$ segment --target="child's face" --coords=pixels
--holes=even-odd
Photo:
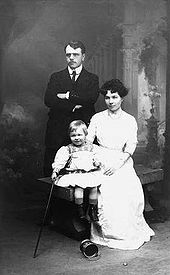
[[[70,137],[71,141],[75,146],[79,146],[83,145],[86,139],[86,136],[83,130],[84,129],[79,128],[70,133]]]

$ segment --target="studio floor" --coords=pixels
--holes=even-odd
[[[96,261],[90,261],[84,257],[79,248],[80,242],[67,237],[45,226],[41,237],[36,259],[33,255],[40,227],[37,223],[40,217],[40,206],[36,204],[36,200],[29,201],[23,200],[19,202],[19,198],[14,200],[8,200],[5,196],[1,201],[1,225],[0,242],[0,275],[45,275],[66,274],[70,275],[74,274],[85,275],[91,274],[102,275],[123,275],[127,274],[140,275],[159,275],[170,275],[170,217],[163,222],[150,220],[150,226],[155,230],[155,235],[150,242],[143,245],[139,250],[129,251],[123,251],[99,246],[101,257]]]

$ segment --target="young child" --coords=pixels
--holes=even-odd
[[[62,146],[57,152],[54,161],[52,165],[53,171],[52,176],[52,180],[56,180],[59,175],[59,179],[56,184],[63,187],[72,186],[75,188],[74,191],[75,203],[77,206],[78,214],[81,219],[83,219],[89,216],[91,221],[98,221],[97,210],[97,206],[98,192],[97,188],[100,184],[100,177],[101,173],[100,168],[100,164],[96,157],[99,147],[86,140],[87,133],[87,129],[86,125],[83,121],[79,120],[75,120],[70,123],[69,128],[69,136],[72,143],[66,146]],[[84,198],[84,189],[89,187],[89,198],[88,213],[85,213],[83,202]]]

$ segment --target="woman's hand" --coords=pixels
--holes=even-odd
[[[113,175],[115,173],[116,169],[113,167],[104,167],[104,173],[102,174],[109,176]]]
[[[103,166],[104,174],[105,175],[106,175],[110,176],[114,174],[116,170],[120,169],[126,162],[130,157],[130,154],[126,152],[123,152],[121,156],[117,161],[114,166],[106,165]]]

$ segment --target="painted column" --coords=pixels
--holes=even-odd
[[[137,120],[138,116],[138,54],[139,56],[138,49],[139,49],[138,44],[138,39],[139,39],[137,30],[137,26],[138,25],[134,24],[135,20],[134,16],[135,14],[135,7],[134,2],[135,1],[131,0],[127,2],[129,3],[125,3],[125,8],[124,6],[125,14],[123,28],[123,60],[124,66],[123,79],[125,84],[130,90],[129,94],[126,99],[125,104],[126,110],[133,114],[136,118]]]
[[[105,80],[104,74],[105,72],[105,68],[104,64],[105,66],[104,61],[104,50],[105,49],[101,48],[101,56],[100,54],[101,58],[101,75],[100,80],[101,78],[101,82],[102,84]]]
[[[109,80],[113,78],[112,71],[112,51],[113,49],[111,47],[111,42],[109,41],[107,48],[107,52],[108,66],[108,72],[107,79],[109,79]]]
[[[124,25],[124,31],[123,38],[124,42],[123,49],[123,58],[124,68],[123,77],[125,85],[129,88],[130,92],[127,98],[127,109],[131,108],[130,109],[132,114],[137,118],[138,118],[138,50],[134,44],[134,37],[136,37],[135,32],[136,32],[135,27],[134,25]]]

